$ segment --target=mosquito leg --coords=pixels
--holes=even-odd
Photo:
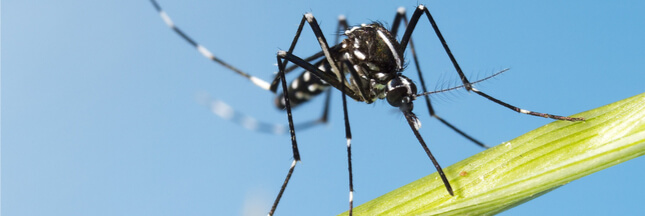
[[[305,17],[302,18],[291,45],[288,51],[286,52],[292,53],[295,48],[297,42],[303,29],[305,20],[307,19],[305,14]],[[304,59],[305,61],[309,62],[317,59],[325,55],[325,51],[321,51],[311,56]],[[344,17],[342,15],[339,19],[337,30],[341,31],[339,30],[342,28],[346,29],[347,27],[347,23]],[[271,84],[270,90],[274,92],[276,91],[278,85],[278,81],[279,77],[277,75]],[[290,66],[292,67],[288,67],[285,71],[287,73],[298,67],[296,66]],[[337,35],[336,38],[335,44],[338,44],[338,41],[341,35]],[[287,63],[288,63],[286,59],[282,61],[286,68]]]
[[[294,50],[301,33],[304,26],[305,19],[304,16],[301,20],[298,28],[290,46],[287,52],[289,53],[293,53],[293,49]],[[279,75],[276,75],[276,77],[271,84],[270,89],[272,92],[276,92],[278,84],[277,86],[277,84],[279,77]],[[283,66],[286,67],[287,63],[288,63],[286,59],[285,58],[282,62]]]
[[[356,97],[356,94],[344,83],[345,79],[340,75],[341,71],[337,69],[335,62],[330,55],[328,46],[315,20],[311,14],[307,14],[302,18],[307,20],[312,28],[318,39],[324,54],[331,67],[338,73],[336,77],[322,71],[315,66],[304,60],[290,53],[292,52],[279,51],[277,55],[277,62],[279,69],[278,76],[280,76],[283,92],[284,102],[287,112],[288,119],[292,143],[292,147],[294,160],[290,168],[286,178],[268,215],[273,215],[290,179],[296,164],[300,159],[292,116],[291,107],[289,100],[285,74],[285,65],[287,62],[291,62],[310,72],[319,78],[342,91],[345,99],[346,93],[350,93]],[[349,161],[351,161],[351,150],[350,149],[351,133],[348,133],[348,153]],[[295,42],[302,29],[304,22],[301,21],[297,34],[291,47],[295,47]],[[352,184],[350,183],[350,210],[351,208],[353,189]],[[345,107],[346,130],[349,131],[349,124],[347,120],[347,113]],[[351,183],[351,173],[350,175],[350,181]],[[350,163],[350,171],[351,169],[351,162]]]
[[[323,113],[317,122],[320,123],[324,123],[328,122],[329,110],[330,103],[331,97],[331,91],[332,90],[328,89],[325,94],[326,94],[324,106],[323,111]],[[337,32],[342,32],[347,29],[348,29],[348,25],[345,17],[344,16],[340,16],[338,17],[339,21],[337,28]],[[339,44],[340,40],[340,34],[337,34],[335,38],[334,44]],[[343,84],[344,86],[344,82],[342,82]]]
[[[331,91],[328,89],[326,93],[325,101],[323,107],[323,112],[320,118],[314,121],[304,123],[304,124],[299,125],[305,128],[311,127],[321,123],[325,123],[328,121],[330,101],[331,95]],[[344,30],[348,29],[348,25],[345,17],[341,15],[338,18],[337,32],[344,32]],[[307,62],[311,62],[323,56],[323,50],[313,55],[302,60]],[[286,69],[286,73],[287,72],[294,70],[300,66],[298,65],[292,65]],[[334,44],[338,44],[340,42],[340,38],[341,34],[337,34],[335,37]],[[276,77],[272,83],[272,89],[278,83],[279,77]],[[331,71],[329,64],[324,64],[325,71]],[[299,28],[298,35],[303,28]],[[313,65],[319,65],[317,63]]]
[[[284,76],[284,64],[280,63],[280,58],[284,58],[284,62],[290,61],[315,75],[341,91],[343,96],[343,106],[347,144],[348,160],[349,182],[349,198],[350,216],[353,209],[353,180],[351,160],[351,131],[348,116],[346,101],[346,95],[353,95],[353,99],[359,99],[363,97],[358,97],[356,93],[351,90],[346,83],[346,79],[343,75],[343,71],[337,68],[336,61],[330,53],[330,49],[324,36],[312,14],[309,13],[304,15],[303,19],[307,21],[315,34],[321,47],[323,53],[331,69],[332,73],[336,74],[335,78],[329,73],[325,73],[321,71],[313,65],[293,55],[289,52],[280,51],[278,54],[278,59],[281,69],[280,76]],[[284,83],[284,77],[282,77],[283,81],[283,88],[286,88],[286,83]],[[344,22],[344,18],[339,21],[341,26]],[[300,31],[303,24],[301,21],[301,25],[299,28]]]
[[[292,53],[294,49],[302,31],[306,17],[303,17],[297,30],[291,45],[287,52]],[[348,25],[344,16],[339,16],[339,22],[337,28],[337,32],[341,32],[348,28]],[[325,55],[324,51],[321,51],[313,55],[304,59],[305,61],[310,62],[319,58]],[[271,84],[270,90],[275,92],[277,89],[279,78],[280,77],[276,76]],[[294,65],[287,68],[284,72],[288,73],[298,67]],[[339,43],[340,34],[337,34],[335,38],[335,44]],[[287,62],[288,63],[286,59],[283,62],[286,68]]]
[[[475,88],[470,89],[479,95],[483,96],[485,98],[494,102],[510,109],[519,113],[531,115],[536,116],[558,120],[571,121],[583,121],[586,119],[579,117],[571,117],[555,115],[544,113],[535,112],[527,110],[511,105],[488,95]]]
[[[263,80],[254,76],[250,75],[231,65],[225,62],[211,53],[208,49],[202,46],[195,41],[186,34],[175,25],[169,16],[164,12],[160,6],[155,0],[151,0],[151,2],[162,18],[167,25],[187,42],[197,49],[202,55],[211,60],[244,77],[251,81],[255,85],[265,90],[269,90],[270,84]]]
[[[310,72],[315,76],[326,82],[333,87],[340,90],[345,92],[348,96],[358,101],[364,101],[364,99],[357,93],[353,90],[345,83],[345,85],[341,84],[341,81],[339,81],[338,77],[332,74],[326,73],[322,71],[315,66],[292,54],[285,51],[278,51],[278,55],[280,58],[284,58]]]
[[[289,169],[288,173],[274,202],[268,215],[270,216],[273,215],[286,188],[289,181],[292,175],[296,165],[301,159],[297,145],[297,141],[295,131],[292,115],[291,108],[289,100],[286,80],[284,71],[285,67],[280,56],[276,57],[279,69],[278,74],[281,78],[283,93],[287,114],[288,119],[289,129],[291,137],[293,156],[293,161]]]
[[[348,163],[349,181],[349,215],[351,216],[353,212],[353,196],[354,192],[353,185],[353,175],[351,157],[351,142],[352,138],[350,124],[348,114],[346,95],[344,91],[340,91],[342,92],[342,96],[343,110],[344,116],[345,130],[347,145],[347,159]],[[341,82],[344,86],[346,80],[343,78],[342,80],[341,78]]]
[[[454,193],[450,184],[441,167],[434,157],[429,149],[418,131],[418,122],[417,117],[413,113],[408,111],[404,111],[403,113],[406,118],[407,121],[413,132],[425,151],[430,159],[434,165],[442,180],[448,192],[451,196],[454,196]]]
[[[287,175],[284,182],[281,187],[280,191],[277,196],[273,204],[269,213],[268,212],[268,216],[272,216],[274,214],[278,204],[283,194],[290,179],[292,175],[294,170],[297,163],[297,160],[293,160],[293,161],[290,167]]]
[[[224,101],[211,98],[205,98],[201,103],[208,107],[212,113],[223,119],[233,122],[251,131],[271,134],[280,135],[285,134],[289,132],[288,125],[270,123],[259,120],[252,116],[243,113],[236,110]],[[308,129],[327,122],[327,118],[326,114],[328,109],[326,106],[322,117],[304,122],[294,123],[294,128],[300,131]],[[327,101],[329,100],[329,96],[327,96]]]
[[[309,72],[330,85],[342,91],[344,90],[349,96],[358,101],[364,101],[364,97],[355,93],[347,83],[341,84],[339,80],[344,78],[344,74],[338,68],[337,62],[331,54],[330,48],[315,18],[311,13],[307,13],[303,17],[299,25],[297,35],[300,34],[305,21],[309,24],[317,39],[321,48],[324,57],[327,62],[328,63],[324,65],[332,68],[329,70],[323,71],[318,68],[306,60],[304,60],[294,55],[288,51],[279,51],[278,54],[281,58],[284,58],[283,62],[292,62]],[[340,28],[346,26],[345,20],[340,19]],[[333,47],[334,49],[338,49],[338,45]],[[294,41],[298,39],[298,37],[294,37]],[[292,43],[292,47],[294,47],[296,43]],[[335,73],[335,77],[331,75]]]
[[[322,123],[328,123],[329,109],[331,98],[331,89],[328,89],[326,92],[325,101],[322,115],[321,116],[317,121],[317,122]]]
[[[429,10],[423,5],[419,5],[412,16],[401,41],[401,46],[406,47],[408,42],[411,42],[411,35],[421,15],[425,13],[436,34],[450,59],[453,65],[460,77],[463,84],[467,91],[472,91],[487,99],[510,109],[520,113],[537,116],[555,119],[557,120],[574,121],[583,121],[584,118],[569,117],[536,112],[530,111],[511,105],[473,88],[471,84],[467,79],[447,44]]]
[[[303,18],[308,22],[318,41],[325,57],[332,68],[332,72],[336,75],[338,79],[340,79],[344,78],[341,71],[338,69],[338,65],[336,65],[336,61],[332,55],[331,55],[329,46],[317,22],[315,18],[311,13],[306,13]]]
[[[424,95],[425,101],[429,111],[429,115],[437,119],[442,123],[451,129],[475,144],[484,148],[488,148],[490,147],[477,140],[456,127],[436,114],[431,104],[431,101],[428,95]],[[423,77],[419,62],[417,55],[415,51],[415,47],[411,35],[409,38],[409,48],[412,55],[413,61],[416,69],[418,73],[420,83],[424,92],[428,91]],[[407,18],[405,9],[401,7],[397,11],[392,28],[392,33],[396,36],[401,20],[407,27],[409,23]]]

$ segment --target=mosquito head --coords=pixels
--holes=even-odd
[[[386,92],[386,98],[390,105],[395,107],[399,107],[402,111],[407,112],[412,111],[413,107],[413,102],[416,98],[416,94],[417,90],[416,85],[408,78],[402,75],[398,75],[387,83]]]

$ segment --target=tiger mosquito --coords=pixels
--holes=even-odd
[[[338,34],[333,47],[329,45],[312,13],[304,13],[288,51],[281,50],[277,52],[276,61],[279,70],[272,82],[268,82],[247,73],[227,63],[196,42],[176,26],[155,0],[150,0],[165,23],[175,32],[207,58],[244,77],[260,88],[276,93],[279,86],[283,92],[276,97],[275,103],[278,108],[286,110],[291,140],[293,159],[288,172],[268,215],[273,215],[284,193],[297,164],[301,159],[298,148],[294,123],[291,109],[326,91],[326,98],[322,117],[305,125],[311,126],[313,124],[327,121],[328,109],[330,102],[330,86],[341,91],[347,150],[349,181],[349,215],[352,215],[354,194],[351,155],[351,144],[352,138],[347,106],[347,96],[359,102],[372,103],[380,99],[385,99],[392,106],[397,108],[401,111],[412,131],[439,174],[448,193],[454,197],[453,190],[441,167],[432,154],[419,132],[420,122],[413,110],[413,101],[418,97],[423,96],[431,116],[472,142],[484,148],[488,147],[437,115],[432,107],[429,96],[431,94],[463,88],[518,113],[566,121],[584,121],[579,117],[570,117],[530,111],[508,104],[477,89],[472,85],[499,75],[509,69],[504,69],[486,78],[472,82],[467,79],[427,7],[419,4],[408,21],[405,8],[398,8],[392,25],[389,30],[381,23],[377,22],[350,27],[344,15],[339,17],[337,30],[343,33],[346,38],[340,42]],[[425,14],[463,84],[449,89],[429,92],[424,81],[411,36],[420,18]],[[318,53],[303,59],[293,54],[296,44],[305,25],[309,25],[314,34],[321,49]],[[417,88],[413,81],[402,74],[405,68],[404,54],[408,45],[418,74],[423,93],[417,93]],[[285,74],[300,68],[306,70],[287,85]],[[405,30],[400,40],[396,39],[401,21],[405,26]],[[287,67],[290,61],[294,66]]]

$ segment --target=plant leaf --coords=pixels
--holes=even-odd
[[[490,215],[498,213],[528,201],[579,178],[620,163],[645,154],[645,93],[598,108],[574,115],[587,119],[582,122],[573,122],[557,121],[546,125],[466,159],[444,169],[455,192],[455,196],[451,196],[447,193],[439,176],[435,173],[422,178],[357,207],[353,210],[356,215]]]

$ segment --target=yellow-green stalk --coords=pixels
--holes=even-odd
[[[445,173],[454,189],[455,196],[451,196],[447,193],[439,176],[434,173],[395,190],[355,208],[354,215],[490,215],[498,213],[528,201],[579,178],[620,163],[645,154],[645,93],[598,108],[574,115],[576,117],[584,117],[586,121],[578,122],[557,121],[546,125],[466,159],[444,169]]]

